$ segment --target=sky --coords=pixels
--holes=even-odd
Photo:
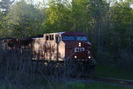
[[[26,0],[24,1],[29,2],[29,4],[37,5],[37,8],[39,4],[39,7],[45,7],[46,6],[47,7],[46,3],[50,0]],[[13,3],[20,1],[22,0],[15,0],[15,2]],[[41,1],[41,5],[40,3]],[[31,1],[32,1],[32,2],[31,3]],[[44,4],[44,2],[45,2],[45,3]]]
[[[45,1],[46,2],[50,1],[48,0],[34,0],[32,1],[36,3],[43,2]]]
[[[43,1],[48,2],[48,0],[31,0],[34,2],[32,3],[38,4],[40,2],[45,2]],[[27,1],[32,1],[30,0],[24,0]],[[21,1],[19,0],[14,0],[17,1]]]
[[[32,0],[35,4],[39,4],[37,3],[42,2],[43,3],[44,2],[46,3],[51,0]],[[30,0],[24,0],[27,1],[32,1]],[[19,0],[14,0],[17,1],[21,1]],[[72,1],[70,0],[69,0],[70,2]]]
[[[30,5],[31,3],[31,1],[32,1],[33,6],[34,5],[37,5],[38,7],[37,3],[38,5],[39,3],[39,7],[46,7],[44,6],[48,7],[47,3],[49,3],[47,2],[51,0],[25,0],[26,1],[28,2],[29,1]],[[20,1],[22,0],[15,0],[15,2]],[[71,2],[73,0],[67,0]],[[41,5],[40,3],[41,1]]]

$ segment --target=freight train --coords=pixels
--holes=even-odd
[[[3,41],[4,45],[4,48],[8,50],[16,50],[16,52],[18,52],[22,53],[28,50],[28,51],[32,54],[28,56],[31,56],[32,61],[42,62],[49,63],[51,62],[57,64],[64,64],[62,65],[67,66],[74,65],[70,68],[75,67],[76,67],[77,70],[82,69],[79,71],[83,71],[82,70],[87,72],[90,74],[94,72],[95,68],[95,64],[96,62],[92,55],[92,46],[90,42],[89,43],[87,34],[80,32],[59,32],[57,33],[48,33],[44,34],[41,36],[34,37],[18,38],[6,39]]]

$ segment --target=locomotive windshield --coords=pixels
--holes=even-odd
[[[64,36],[61,38],[65,41],[71,41],[75,40],[75,36]]]
[[[85,36],[76,36],[76,40],[81,41],[87,41],[87,37]]]

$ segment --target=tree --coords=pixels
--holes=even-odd
[[[10,31],[11,29],[13,35],[16,37],[22,37],[31,36],[35,35],[39,33],[41,28],[42,18],[39,18],[43,16],[41,15],[39,10],[38,9],[33,6],[35,5],[27,4],[26,2],[22,1],[23,2],[19,2],[12,6],[11,8],[12,8],[10,12],[7,16],[8,20],[9,19],[7,23],[8,25],[9,23]]]
[[[47,17],[45,21],[44,22],[45,29],[52,29],[48,31],[79,31],[84,30],[85,32],[88,28],[88,26],[87,25],[90,19],[90,17],[88,13],[87,15],[87,10],[88,0],[83,1],[79,0],[71,0],[73,1],[69,4],[67,0],[63,1],[59,0],[51,0],[53,1],[49,2],[49,9],[48,7],[46,14],[47,12]]]
[[[88,31],[88,22],[90,22],[91,18],[89,14],[88,13],[88,5],[89,1],[87,0],[81,1],[83,0],[72,0],[72,4],[71,2],[72,6],[72,9],[71,16],[73,24],[73,28],[72,26],[73,30],[78,31]]]
[[[3,33],[2,24],[3,23],[2,18],[3,16],[1,11],[0,14],[0,39]]]
[[[0,7],[3,13],[5,13],[5,14],[9,12],[10,10],[10,8],[11,4],[16,0],[1,0],[0,3]]]
[[[94,55],[95,55],[97,59],[101,59],[103,58],[103,54],[106,52],[108,52],[109,37],[110,29],[109,31],[110,25],[110,20],[111,16],[110,11],[110,7],[109,3],[108,3],[103,0],[89,0],[87,7],[87,9],[88,13],[87,13],[90,19],[88,21],[88,28],[89,28],[87,33],[88,33],[90,40],[94,46],[92,47],[96,49],[95,50]]]
[[[49,8],[47,8],[46,13],[46,19],[44,21],[43,25],[45,29],[46,32],[52,32],[63,31],[70,30],[71,28],[71,22],[70,18],[71,20],[70,15],[71,11],[67,2],[68,1],[53,0],[50,2],[49,3]]]
[[[1,0],[0,3],[0,10],[1,8],[0,13],[0,36],[5,37],[8,35],[8,36],[10,35],[6,34],[11,32],[8,30],[7,29],[7,24],[6,23],[8,19],[6,17],[10,10],[11,5],[12,5],[15,0]]]
[[[126,52],[127,48],[128,50],[132,48],[129,47],[129,44],[131,44],[129,41],[130,38],[129,37],[130,34],[129,33],[131,29],[132,20],[133,16],[131,12],[132,12],[132,8],[130,7],[130,3],[128,2],[117,2],[113,5],[115,6],[110,7],[112,8],[113,17],[112,15],[112,20],[113,24],[112,22],[113,27],[114,39],[113,43],[114,53],[114,58],[117,59],[119,54],[118,54],[120,49],[121,50],[122,50]]]

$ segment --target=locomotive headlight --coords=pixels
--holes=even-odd
[[[74,58],[77,58],[77,56],[74,56]]]
[[[81,47],[81,42],[79,42],[79,47]]]
[[[89,60],[91,57],[92,56],[88,56]]]

